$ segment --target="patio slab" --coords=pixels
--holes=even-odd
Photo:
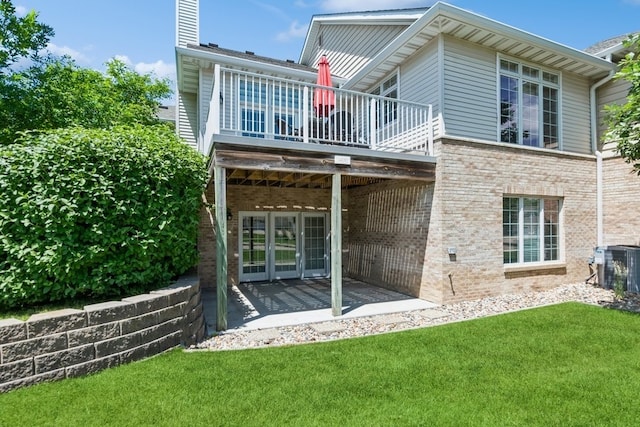
[[[343,315],[334,317],[331,312],[331,298],[330,279],[322,278],[308,279],[281,280],[270,282],[260,282],[242,283],[229,289],[227,309],[227,332],[273,328],[311,323],[326,322],[344,319],[417,310],[425,310],[435,308],[437,304],[347,278],[343,278]],[[205,318],[209,335],[216,331],[216,289],[202,289],[202,298]]]

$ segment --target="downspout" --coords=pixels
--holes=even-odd
[[[602,247],[604,242],[603,203],[603,166],[602,153],[598,151],[597,120],[597,108],[596,91],[598,88],[611,80],[616,73],[613,69],[606,77],[593,84],[590,89],[591,139],[592,151],[596,157],[596,183],[597,187],[596,202],[597,232],[597,247]]]

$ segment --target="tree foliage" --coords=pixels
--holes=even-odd
[[[182,142],[169,127],[164,125],[150,126],[133,125],[116,127],[109,130],[77,128],[25,133],[14,143],[0,147],[0,287],[0,309],[62,300],[75,297],[110,297],[157,288],[193,266],[197,260],[196,241],[199,208],[206,178],[204,158]]]
[[[10,0],[0,0],[0,75],[2,75],[5,69],[18,60],[23,57],[29,57],[33,58],[37,55],[39,50],[43,49],[54,34],[54,30],[50,27],[37,21],[38,14],[34,11],[31,11],[21,18],[16,15],[16,10]]]
[[[605,137],[608,141],[617,141],[617,150],[627,163],[631,163],[636,171],[640,176],[640,33],[631,36],[625,41],[625,45],[630,51],[620,63],[615,78],[619,80],[625,80],[630,83],[630,87],[625,105],[607,105],[607,119],[608,131]]]
[[[158,122],[156,114],[161,99],[168,97],[171,93],[168,81],[156,79],[149,74],[141,75],[127,67],[122,61],[114,59],[107,63],[106,73],[78,67],[72,59],[64,58],[49,58],[37,62],[27,69],[15,72],[0,81],[0,142],[11,142],[18,131],[38,129],[53,129],[71,126],[80,126],[88,128],[107,128],[115,125],[134,124],[153,124]]]

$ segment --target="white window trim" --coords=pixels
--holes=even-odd
[[[396,84],[395,86],[398,96],[396,99],[400,99],[401,80],[400,75],[400,68],[396,67],[394,71],[386,75],[381,79],[374,85],[370,88],[369,94],[378,89],[380,92],[377,96],[385,96],[385,92],[383,92],[382,87],[384,83],[390,79],[395,75],[396,79]],[[390,92],[389,88],[386,92]]]
[[[501,88],[500,83],[501,71],[500,64],[501,60],[505,60],[517,63],[521,66],[526,66],[538,69],[541,73],[546,72],[559,76],[557,85],[558,93],[558,148],[553,151],[564,151],[563,140],[563,85],[563,75],[561,71],[552,69],[514,57],[498,53],[496,55],[496,111],[497,115],[496,132],[496,141],[501,143],[500,115],[501,117]],[[543,147],[533,147],[523,145],[521,140],[516,144],[506,143],[513,146],[526,147],[537,149],[546,149]],[[543,108],[539,109],[539,124],[543,124]],[[522,91],[519,91],[518,98],[518,105],[522,106]]]
[[[565,265],[564,226],[564,202],[563,198],[516,194],[503,194],[503,198],[518,198],[518,262],[514,263],[503,263],[505,271],[525,271],[534,269],[555,268],[561,268]],[[542,201],[539,213],[539,236],[540,240],[539,257],[540,261],[524,262],[524,199],[536,199]],[[558,259],[545,261],[544,258],[545,247],[544,242],[544,200],[558,200],[559,204],[558,209],[558,245],[557,249],[558,253]]]

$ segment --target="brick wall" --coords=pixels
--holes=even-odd
[[[446,303],[497,295],[545,289],[568,283],[583,281],[589,274],[587,261],[596,243],[596,163],[594,157],[552,151],[532,150],[521,147],[444,138],[434,145],[438,159],[435,183],[393,180],[343,191],[343,270],[347,276],[439,303]],[[561,240],[563,259],[551,268],[508,268],[503,263],[502,203],[504,195],[562,198]],[[270,187],[228,186],[228,203],[234,218],[229,223],[229,284],[236,283],[238,278],[238,211],[329,211],[331,191]],[[201,230],[201,282],[209,287],[215,284],[215,253],[209,217],[205,215],[206,230]],[[448,255],[448,248],[455,248],[456,255]]]
[[[419,296],[425,255],[425,249],[429,230],[431,207],[433,196],[433,184],[415,181],[388,180],[382,183],[349,189],[348,210],[350,219],[347,223],[349,234],[343,244],[347,251],[344,264],[345,274],[349,277],[396,290],[412,296]]]
[[[228,266],[228,285],[237,284],[239,275],[238,230],[239,224],[238,212],[243,211],[280,212],[314,212],[329,213],[331,204],[331,189],[315,189],[229,185],[227,189],[227,205],[232,215],[232,219],[227,222]],[[198,272],[202,287],[208,288],[215,287],[216,270],[215,249],[216,241],[214,227],[214,211],[203,208],[201,212],[201,216],[198,246],[200,257]],[[205,194],[209,203],[214,203],[213,184],[210,184]],[[345,202],[346,192],[343,192],[343,206]],[[345,213],[343,220],[347,217]]]
[[[640,208],[640,177],[632,170],[632,166],[626,163],[619,157],[603,159],[603,187],[604,245],[640,245]]]
[[[114,366],[154,355],[179,345],[190,345],[204,338],[204,324],[199,284],[196,278],[184,278],[170,286],[150,293],[108,302],[86,306],[83,310],[68,309],[33,315],[26,322],[13,319],[0,319],[0,393],[44,381],[75,377],[99,371]]]
[[[439,156],[437,168],[430,231],[439,230],[437,235],[428,238],[421,292],[422,297],[440,302],[451,302],[549,288],[563,284],[582,281],[589,275],[587,259],[592,255],[596,240],[596,200],[595,159],[591,157],[507,147],[499,144],[486,144],[456,140],[443,140],[438,143]],[[503,262],[502,221],[502,200],[504,195],[561,197],[563,201],[561,241],[564,245],[565,263],[560,268],[506,271]],[[457,252],[452,258],[447,252],[448,247],[455,247]]]

